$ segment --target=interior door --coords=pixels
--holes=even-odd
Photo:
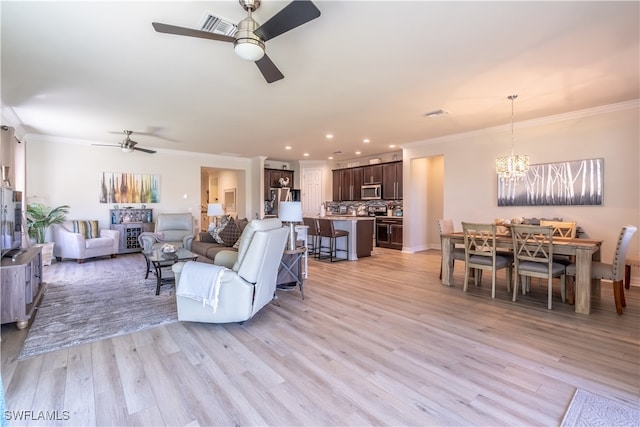
[[[322,168],[311,168],[302,170],[301,204],[302,202],[303,215],[318,215],[322,201]]]

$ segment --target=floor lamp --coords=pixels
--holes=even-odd
[[[209,225],[209,230],[210,230],[214,229],[217,224],[217,220],[219,217],[224,215],[224,210],[223,212],[222,204],[218,203],[214,204],[208,204],[207,215],[209,217],[213,217],[214,221]]]
[[[303,222],[301,202],[281,202],[279,210],[279,219],[284,223],[289,223],[290,233],[288,247],[289,250],[296,250],[295,223]]]

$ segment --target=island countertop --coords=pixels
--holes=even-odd
[[[325,215],[324,217],[318,216],[313,217],[316,218],[321,218],[333,220],[338,220],[342,221],[349,220],[374,220],[375,218],[376,217],[369,216],[365,216],[343,215]]]
[[[341,215],[327,215],[323,217],[315,216],[314,218],[331,220],[335,229],[349,232],[348,245],[349,253],[348,260],[357,260],[360,258],[370,256],[373,249],[373,238],[375,217],[365,216]],[[338,249],[345,249],[347,246],[347,239],[341,238],[336,241]]]

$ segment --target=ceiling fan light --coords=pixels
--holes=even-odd
[[[129,153],[134,151],[133,148],[132,148],[128,146],[122,146],[121,149],[124,152]]]
[[[243,59],[250,61],[256,61],[260,59],[264,56],[264,51],[263,47],[258,44],[255,40],[246,39],[244,40],[238,40],[235,45],[234,48],[236,54]]]

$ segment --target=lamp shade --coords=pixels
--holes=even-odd
[[[302,222],[303,218],[302,215],[302,211],[301,202],[281,202],[279,209],[279,219],[283,222]]]
[[[214,217],[219,216],[223,216],[224,214],[223,207],[222,209],[222,204],[218,203],[214,204],[208,204],[207,215],[208,216],[212,216]]]

